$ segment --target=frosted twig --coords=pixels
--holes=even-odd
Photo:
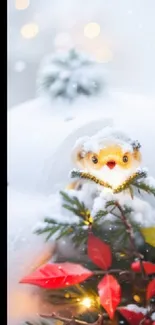
[[[145,272],[142,261],[142,256],[137,250],[134,237],[134,232],[132,226],[124,214],[124,212],[121,206],[117,200],[115,203],[115,205],[119,210],[121,214],[120,217],[125,226],[127,233],[128,233],[131,246],[131,247],[133,250],[134,255],[138,257],[140,262],[141,271],[142,273],[142,277],[145,278]]]

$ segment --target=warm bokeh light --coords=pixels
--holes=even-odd
[[[127,255],[124,253],[120,253],[120,255],[119,253],[120,257],[125,257]]]
[[[29,4],[29,0],[15,0],[15,6],[17,10],[23,10],[28,8]]]
[[[84,33],[85,37],[92,39],[96,37],[100,34],[100,28],[99,24],[95,23],[90,23],[86,25],[84,29]]]
[[[87,308],[90,308],[92,304],[92,302],[91,298],[87,297],[82,300],[81,301],[81,305],[82,305]]]
[[[37,24],[33,23],[31,23],[24,25],[21,29],[21,34],[24,38],[28,39],[33,38],[38,34],[39,30],[39,28]]]
[[[94,57],[95,55],[95,60],[100,63],[105,63],[111,61],[113,59],[113,55],[111,51],[108,47],[104,46],[104,47],[100,49],[96,49],[95,52]]]
[[[68,293],[66,293],[65,296],[65,298],[70,298],[70,294]]]
[[[141,300],[139,296],[138,295],[134,295],[133,297],[134,301],[137,301],[135,302],[140,303]]]

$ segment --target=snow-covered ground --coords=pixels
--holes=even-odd
[[[78,102],[72,106],[53,104],[52,108],[47,101],[38,99],[24,104],[11,110],[8,115],[8,184],[20,190],[44,193],[48,190],[49,195],[54,188],[54,184],[61,182],[62,174],[64,170],[63,179],[67,174],[70,159],[70,151],[76,140],[79,136],[85,135],[89,132],[93,133],[105,126],[105,123],[113,123],[117,127],[125,131],[134,138],[139,140],[142,145],[142,151],[145,165],[147,164],[152,174],[153,171],[153,147],[154,132],[155,98],[149,98],[141,96],[114,92],[111,91],[101,98],[97,100],[93,99]],[[94,125],[88,125],[94,120]],[[104,121],[105,118],[109,121]]]
[[[135,95],[115,92],[111,90],[102,99],[79,102],[71,107],[55,105],[52,109],[45,100],[36,99],[36,100],[26,103],[19,107],[14,107],[8,114],[8,226],[8,248],[9,268],[8,277],[10,292],[10,306],[14,306],[13,303],[18,303],[18,298],[26,295],[22,293],[23,287],[17,285],[19,278],[26,273],[43,246],[43,239],[32,234],[33,228],[37,221],[42,220],[47,210],[47,206],[52,202],[52,198],[51,194],[55,194],[55,191],[64,188],[68,181],[68,174],[72,165],[70,159],[71,150],[77,138],[86,135],[91,135],[108,124],[112,124],[126,133],[134,139],[138,139],[142,146],[143,165],[148,167],[150,174],[155,177],[155,157],[154,152],[155,142],[155,129],[154,125],[155,117],[155,98],[149,98],[139,95]],[[20,316],[25,317],[26,314],[36,312],[37,307],[29,309],[15,315],[10,314],[13,320]],[[29,298],[22,298],[26,300],[30,302]]]

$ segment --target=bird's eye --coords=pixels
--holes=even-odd
[[[92,157],[92,162],[95,164],[99,163],[98,162],[98,158],[95,156]]]
[[[123,162],[126,163],[128,162],[128,158],[125,154],[123,157]]]

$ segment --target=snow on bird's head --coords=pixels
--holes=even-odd
[[[133,145],[132,145],[134,141],[123,132],[119,130],[115,129],[111,127],[106,127],[98,132],[98,133],[91,137],[88,141],[84,143],[84,147],[85,151],[98,151],[104,147],[102,146],[106,146],[115,144],[120,145],[124,152],[129,151],[133,151]]]
[[[77,139],[73,149],[74,150],[80,146],[83,150],[83,153],[91,152],[95,152],[98,153],[104,147],[112,145],[118,145],[122,148],[123,152],[133,152],[134,147],[140,148],[140,144],[137,140],[135,141],[131,139],[128,135],[121,131],[108,126],[104,128],[98,132],[94,135],[90,137],[89,136]]]

